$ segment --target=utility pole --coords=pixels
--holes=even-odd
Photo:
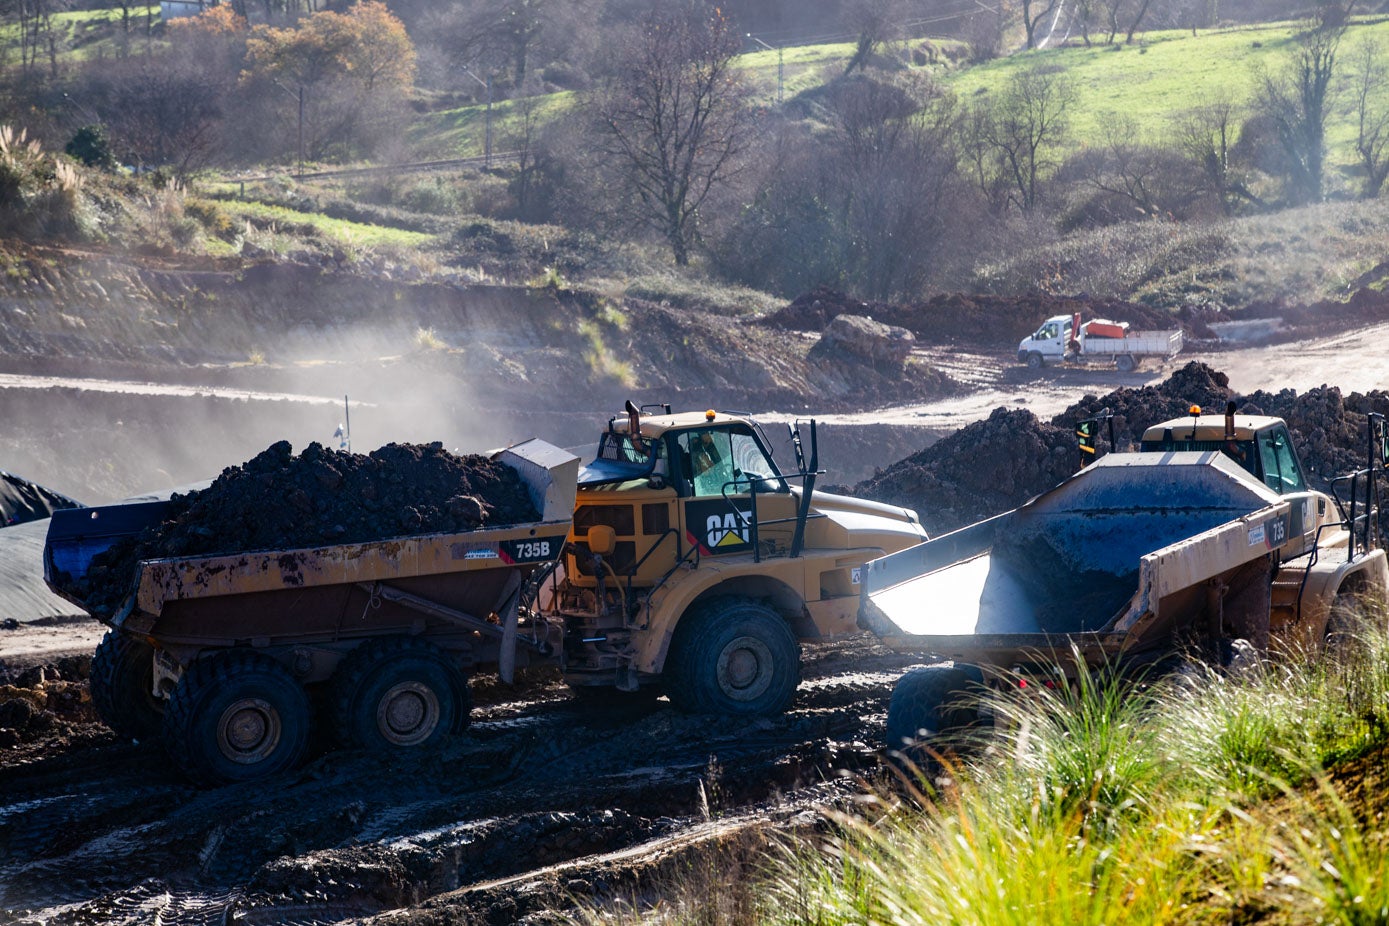
[[[298,86],[297,94],[279,81],[272,78],[274,84],[291,96],[297,96],[298,106],[298,142],[297,146],[298,164],[298,178],[302,179],[304,171],[305,150],[304,145],[304,129],[305,99],[304,86],[301,82]]]
[[[783,102],[784,96],[784,49],[779,46],[773,46],[751,34],[747,32],[746,37],[753,42],[767,50],[773,50],[777,52],[777,103],[779,107]]]
[[[492,78],[490,72],[486,80],[479,77],[465,65],[461,65],[463,72],[486,88],[485,132],[484,149],[484,169],[490,169],[492,149],[492,105],[493,101],[492,86]]]

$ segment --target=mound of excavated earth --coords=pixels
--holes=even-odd
[[[4,471],[0,471],[0,526],[10,526],[48,517],[54,510],[79,507],[80,503],[50,489]]]
[[[96,615],[116,608],[129,592],[136,563],[144,559],[297,548],[360,542],[417,534],[472,531],[483,526],[521,523],[539,519],[523,481],[511,467],[480,455],[455,456],[439,445],[389,444],[365,455],[330,450],[312,442],[296,457],[289,443],[281,440],[241,466],[226,469],[207,489],[173,497],[167,520],[136,540],[120,543],[94,561],[85,585],[74,589]]]
[[[1257,392],[1241,398],[1230,390],[1228,376],[1201,363],[1192,361],[1157,386],[1119,389],[1100,397],[1088,395],[1046,424],[1026,410],[996,409],[989,418],[968,426],[852,488],[852,494],[914,508],[930,533],[948,531],[1013,508],[1049,489],[1074,472],[1080,462],[1074,426],[1106,409],[1113,414],[1115,441],[1120,451],[1135,450],[1143,432],[1151,424],[1186,415],[1193,404],[1209,413],[1223,413],[1227,401],[1234,399],[1239,413],[1274,415],[1286,419],[1298,455],[1313,486],[1326,491],[1332,478],[1366,466],[1366,416],[1370,411],[1389,415],[1389,393],[1380,390],[1343,397],[1338,388],[1323,386],[1299,395],[1290,389],[1277,393]],[[1106,428],[1101,428],[1097,443],[1100,456],[1110,450]]]
[[[1115,440],[1120,451],[1135,449],[1145,429],[1155,423],[1187,415],[1191,406],[1200,406],[1205,413],[1221,414],[1232,395],[1227,376],[1203,363],[1192,361],[1173,373],[1168,379],[1157,385],[1135,389],[1121,388],[1101,397],[1087,395],[1052,420],[1054,424],[1071,429],[1078,423],[1095,416],[1106,408],[1113,416]],[[1102,451],[1108,452],[1107,428],[1101,427],[1098,447]]]
[[[1367,413],[1389,414],[1389,392],[1380,390],[1343,396],[1339,388],[1324,385],[1300,394],[1289,388],[1273,394],[1262,390],[1243,396],[1230,391],[1227,376],[1201,363],[1191,362],[1156,387],[1117,390],[1101,397],[1087,396],[1053,419],[1053,423],[1070,428],[1107,407],[1114,414],[1115,438],[1119,450],[1134,449],[1144,430],[1153,423],[1185,415],[1192,404],[1201,406],[1206,413],[1223,413],[1227,400],[1234,399],[1238,414],[1269,415],[1283,418],[1288,425],[1297,452],[1312,485],[1326,491],[1332,478],[1366,466]],[[1101,453],[1108,450],[1107,431],[1101,428],[1099,446]]]
[[[1065,479],[1077,466],[1076,442],[1071,429],[1040,422],[1030,411],[998,408],[987,419],[973,423],[854,487],[853,494],[916,509],[927,531],[934,533],[950,530],[1016,506]]]

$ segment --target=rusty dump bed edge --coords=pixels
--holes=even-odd
[[[188,557],[142,561],[136,601],[139,610],[158,616],[169,601],[349,583],[370,582],[508,567],[518,563],[547,561],[557,557],[572,522],[566,519],[456,533],[410,536],[378,541],[294,550],[246,552],[210,557]]]
[[[168,601],[466,572],[556,560],[571,526],[577,487],[578,457],[535,438],[494,453],[491,457],[515,469],[526,484],[541,521],[464,532],[420,535],[303,549],[241,552],[210,557],[169,558],[141,562],[135,605],[143,612],[159,615]]]

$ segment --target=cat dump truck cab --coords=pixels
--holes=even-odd
[[[774,714],[788,707],[799,679],[799,639],[830,637],[855,630],[862,565],[872,559],[919,543],[927,536],[911,510],[816,491],[818,457],[814,423],[789,426],[781,468],[766,431],[750,416],[713,410],[673,414],[668,405],[639,407],[629,404],[626,413],[612,418],[601,436],[594,460],[580,472],[573,527],[546,609],[565,625],[564,675],[576,691],[666,692],[676,706],[693,711],[732,714]]]

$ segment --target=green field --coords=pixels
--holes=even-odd
[[[310,229],[323,237],[343,244],[370,247],[383,245],[408,248],[426,245],[434,240],[434,236],[418,232],[333,218],[319,213],[304,212],[284,207],[255,202],[227,200],[221,203],[222,208],[236,217],[251,220],[263,225],[274,225],[297,231]]]
[[[1161,144],[1170,125],[1181,114],[1223,96],[1238,104],[1253,101],[1261,72],[1277,73],[1284,65],[1299,26],[1290,22],[1200,32],[1196,37],[1188,31],[1160,31],[1140,34],[1134,44],[1079,46],[1020,53],[975,66],[956,69],[928,66],[960,99],[971,102],[998,90],[1014,73],[1038,65],[1063,68],[1075,85],[1076,97],[1070,114],[1071,148],[1104,145],[1115,117],[1122,115],[1143,126],[1144,140]],[[1378,18],[1352,24],[1342,41],[1333,107],[1327,133],[1330,164],[1343,167],[1353,162],[1354,102],[1349,93],[1351,60],[1361,41],[1375,39],[1389,49],[1389,20]],[[416,121],[410,137],[429,156],[464,156],[482,154],[485,106],[474,105],[429,114]],[[852,42],[787,48],[782,51],[786,100],[813,89],[840,75],[855,50]],[[742,55],[738,63],[748,72],[758,103],[773,103],[776,92],[778,52],[763,50]],[[519,130],[518,108],[513,100],[493,105],[493,151],[511,148]],[[567,92],[545,96],[538,106],[541,120],[556,118],[574,106],[575,94]]]
[[[945,82],[965,101],[995,91],[1016,72],[1039,64],[1062,67],[1075,84],[1077,95],[1071,114],[1072,144],[1076,147],[1104,144],[1113,118],[1122,114],[1142,126],[1150,141],[1159,142],[1175,116],[1223,96],[1238,104],[1252,102],[1261,72],[1276,73],[1284,67],[1297,26],[1285,23],[1199,33],[1168,31],[1143,34],[1134,45],[1079,47],[1023,53],[948,75]],[[1335,99],[1326,135],[1332,164],[1349,163],[1355,135],[1353,104],[1349,92],[1351,60],[1358,45],[1366,38],[1376,39],[1389,49],[1389,20],[1353,24],[1342,41]]]
[[[58,13],[54,15],[54,29],[59,38],[56,50],[60,64],[96,59],[121,57],[137,47],[143,51],[146,41],[162,45],[162,38],[149,38],[146,28],[151,16],[155,27],[160,23],[158,4],[147,6],[135,6],[130,10],[129,32],[123,31],[121,10],[117,9],[90,10]],[[0,26],[0,62],[18,64],[20,50],[19,25]],[[40,66],[48,67],[47,51],[40,52]]]

